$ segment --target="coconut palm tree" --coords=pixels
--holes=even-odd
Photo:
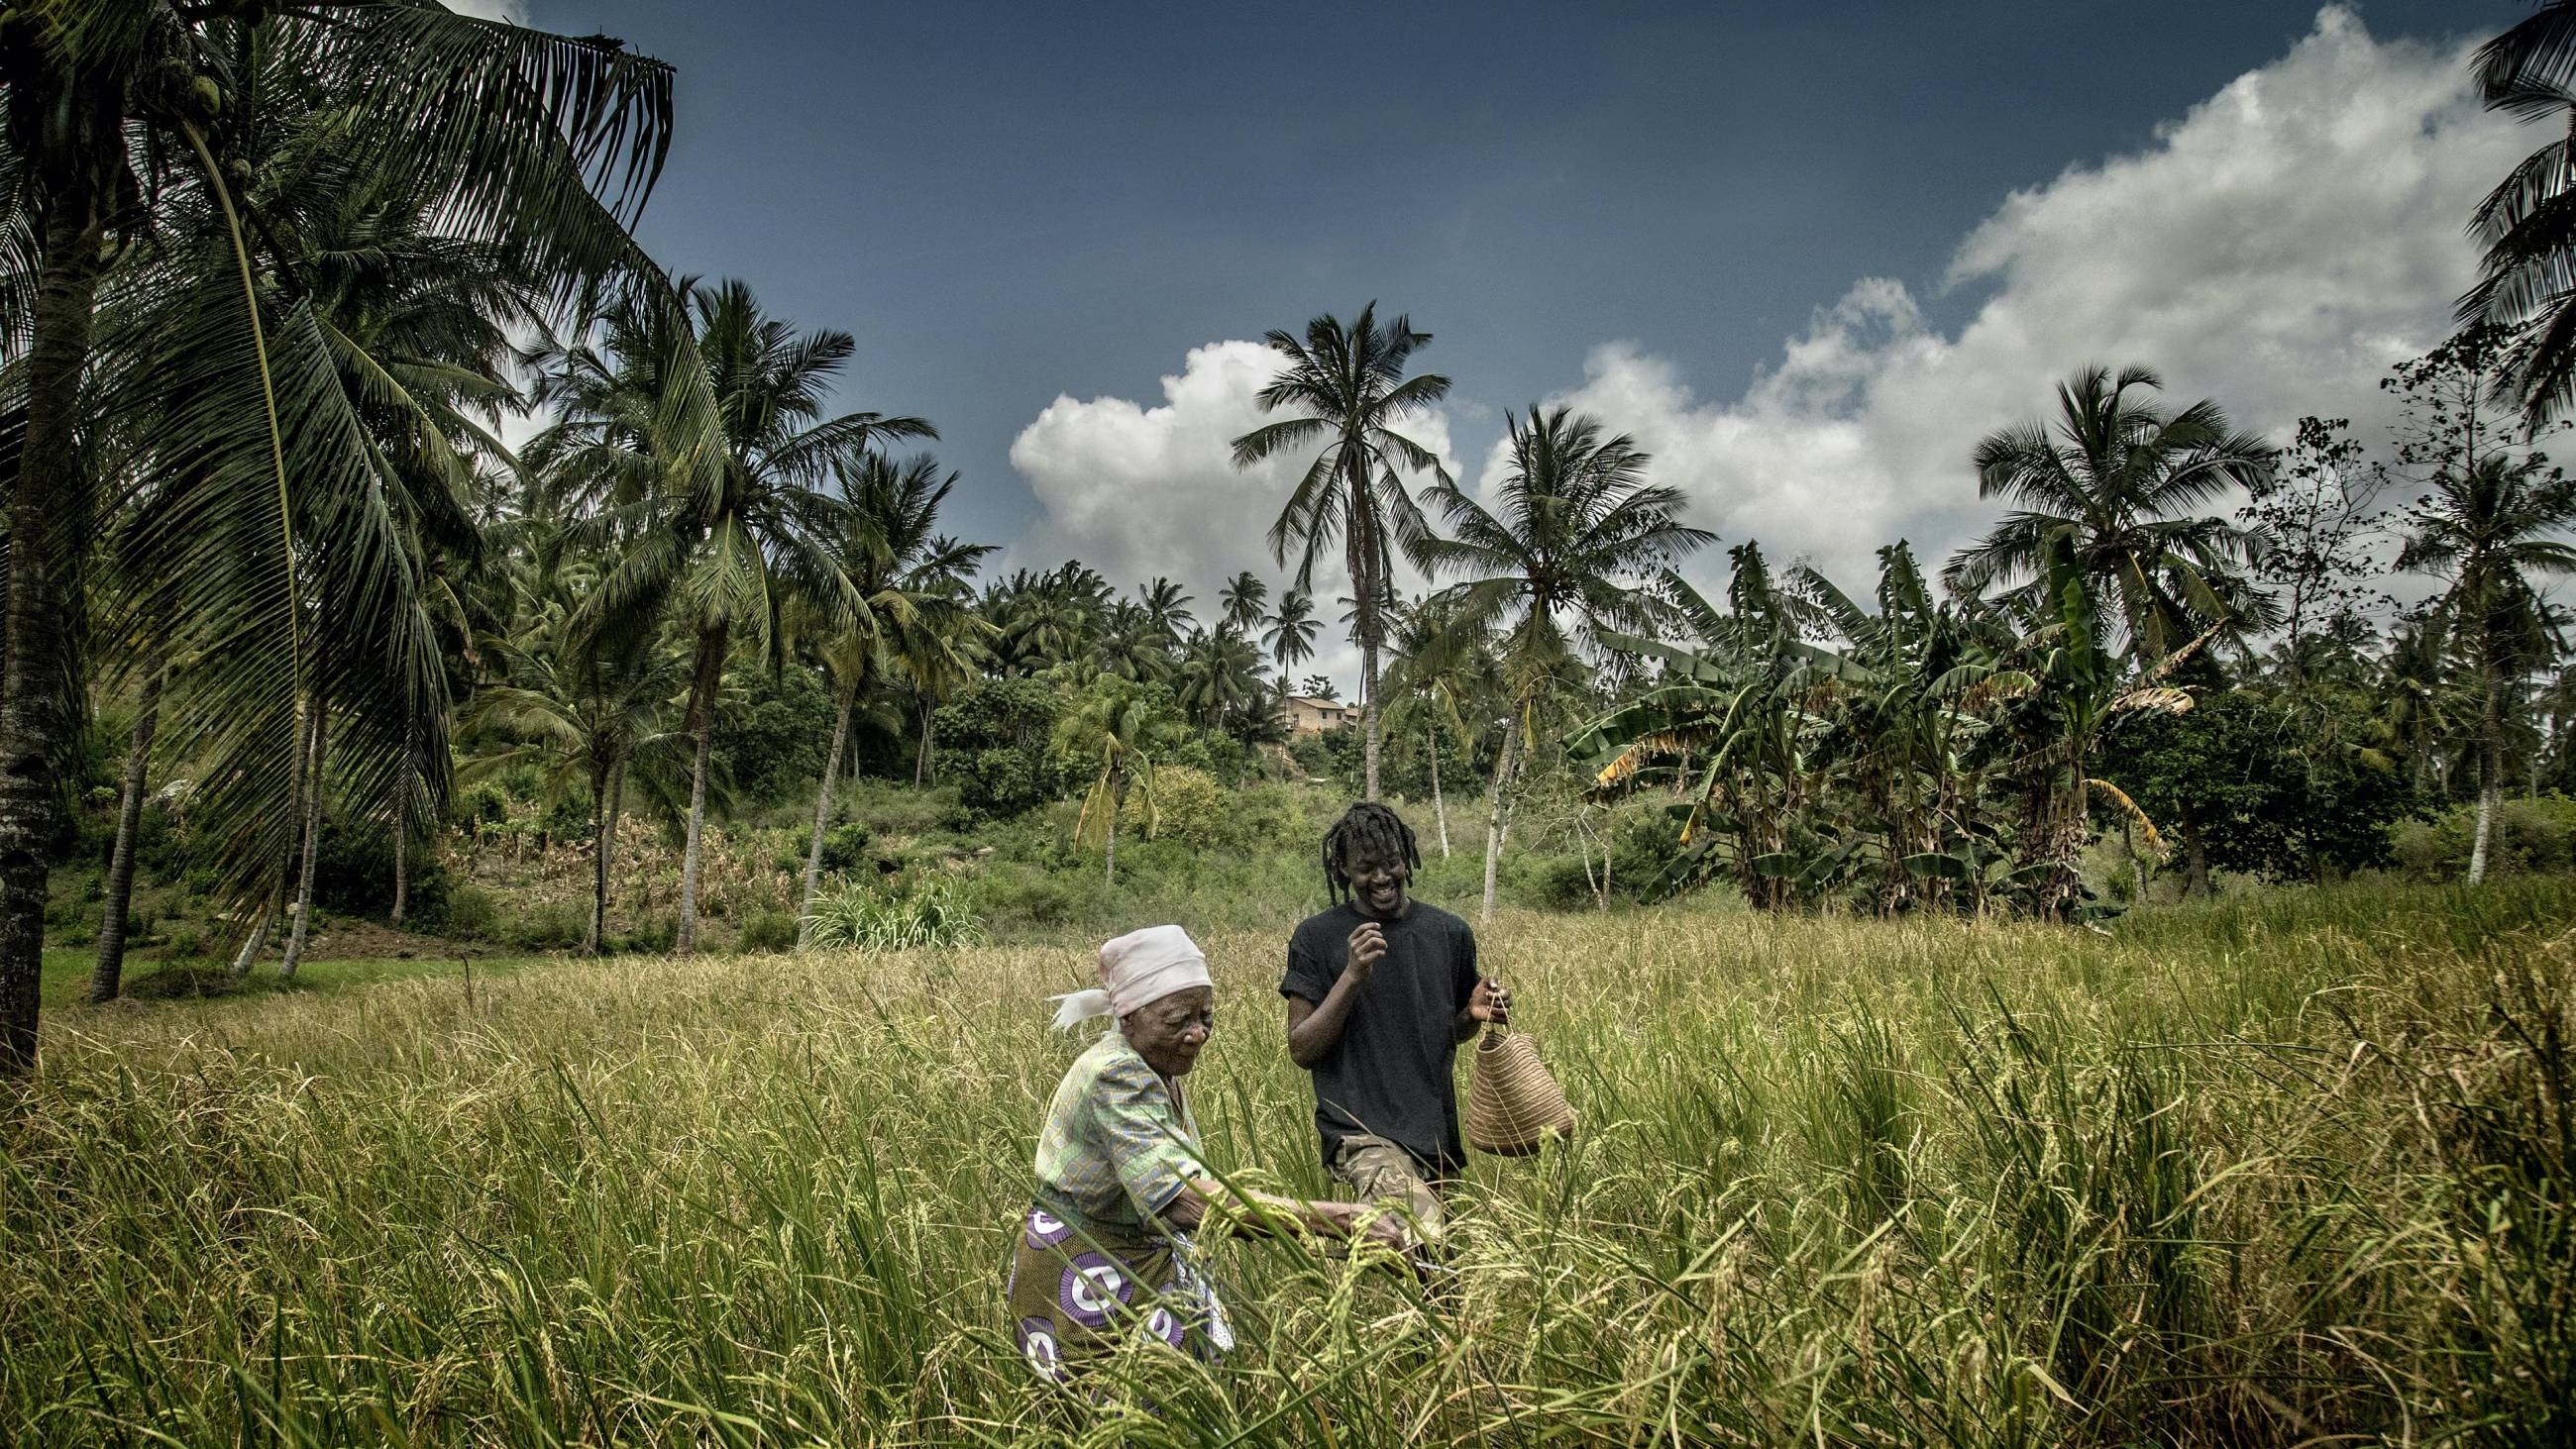
[[[1311,594],[1303,590],[1292,588],[1283,592],[1276,610],[1269,618],[1262,639],[1263,646],[1276,662],[1283,691],[1293,666],[1315,655],[1314,640],[1321,627],[1315,618]]]
[[[1095,571],[1074,560],[1042,575],[1021,569],[987,586],[978,609],[998,631],[993,658],[1003,674],[1028,674],[1089,657],[1098,644],[1103,620],[1111,605],[1111,586]]]
[[[820,781],[806,867],[800,921],[812,920],[819,888],[822,853],[838,769],[862,693],[886,675],[900,671],[915,679],[960,677],[967,667],[954,651],[960,623],[972,614],[939,572],[923,573],[938,513],[958,478],[953,471],[942,477],[935,459],[922,454],[899,466],[873,452],[840,473],[847,505],[828,541],[856,599],[843,615],[841,626],[818,649],[836,686],[835,722]]]
[[[365,793],[399,772],[402,733],[379,718],[425,681],[379,654],[411,607],[361,424],[334,383],[333,351],[306,297],[277,276],[268,238],[244,224],[240,197],[266,107],[325,97],[364,169],[432,202],[448,235],[509,244],[538,292],[552,298],[637,267],[628,227],[657,173],[669,138],[670,70],[603,37],[577,41],[451,14],[441,7],[324,0],[299,6],[189,6],[169,0],[13,0],[0,56],[0,238],[0,332],[25,345],[19,380],[26,421],[3,483],[11,552],[0,616],[0,1076],[32,1065],[48,840],[58,819],[52,763],[66,755],[83,686],[76,621],[103,470],[83,455],[84,440],[120,433],[119,480],[173,499],[131,544],[168,617],[225,646],[203,654],[187,698],[214,795],[205,844],[239,900],[273,886],[291,827],[291,782],[308,754],[301,716],[314,693],[299,613],[318,544],[326,566],[376,578],[338,598],[368,612],[333,620],[360,642],[321,687],[353,708],[341,771]],[[294,87],[255,86],[260,68],[298,77]]]
[[[1130,681],[1104,679],[1094,686],[1056,728],[1056,745],[1075,757],[1096,759],[1099,767],[1078,814],[1074,835],[1076,845],[1099,845],[1104,849],[1106,882],[1114,886],[1118,818],[1132,789],[1140,790],[1148,839],[1154,830],[1153,767],[1146,736],[1151,714],[1143,691]]]
[[[1441,755],[1450,743],[1472,744],[1477,733],[1470,723],[1506,714],[1500,664],[1486,640],[1456,641],[1452,622],[1441,601],[1426,597],[1397,612],[1393,642],[1395,659],[1388,672],[1389,701],[1386,726],[1390,736],[1401,738],[1417,728],[1423,736],[1435,809],[1437,840],[1444,860],[1452,853],[1441,772]]]
[[[1146,605],[1136,601],[1121,599],[1110,602],[1100,617],[1098,640],[1092,657],[1075,660],[1077,676],[1086,677],[1093,670],[1133,682],[1142,683],[1165,681],[1173,671],[1172,642]]]
[[[2396,566],[2442,579],[2447,586],[2434,607],[2475,668],[2478,705],[2477,748],[2479,798],[2468,880],[2482,881],[2487,870],[2509,720],[2529,674],[2551,662],[2557,645],[2555,625],[2532,581],[2537,576],[2576,573],[2576,549],[2557,538],[2576,522],[2576,485],[2535,458],[2517,458],[2501,452],[2488,454],[2467,471],[2446,469],[2434,475],[2432,493],[2405,511],[2407,534]]]
[[[1220,590],[1223,622],[1239,634],[1249,637],[1254,629],[1262,623],[1268,596],[1268,585],[1247,569],[1239,573]]]
[[[1467,642],[1498,632],[1510,707],[1493,777],[1482,915],[1491,918],[1508,790],[1519,745],[1579,671],[1581,656],[1598,651],[1603,631],[1646,632],[1668,615],[1654,583],[1656,575],[1715,538],[1679,520],[1688,498],[1679,489],[1645,482],[1647,457],[1626,434],[1605,436],[1598,420],[1561,406],[1543,414],[1534,404],[1525,416],[1506,416],[1509,459],[1495,513],[1446,480],[1428,491],[1425,500],[1440,511],[1452,537],[1421,539],[1414,555],[1432,575],[1460,577],[1441,597],[1448,629]]]
[[[2469,231],[2484,245],[2479,281],[2459,302],[2459,319],[2520,335],[2509,361],[2509,389],[2520,400],[2531,428],[2565,412],[2576,395],[2576,265],[2576,0],[2544,0],[2533,14],[2483,45],[2472,62],[2484,106],[2527,123],[2553,124],[2558,130],[2503,178],[2473,213]]]
[[[1196,621],[1188,606],[1193,600],[1178,584],[1167,578],[1157,577],[1138,589],[1136,603],[1142,614],[1143,625],[1149,636],[1157,639],[1169,650],[1177,650]]]
[[[766,314],[744,282],[716,285],[683,284],[695,355],[675,368],[671,350],[625,344],[610,366],[564,358],[555,364],[567,412],[561,437],[532,444],[530,453],[562,454],[572,476],[612,502],[639,477],[647,480],[633,503],[611,508],[605,516],[648,519],[588,605],[639,628],[670,604],[683,608],[696,639],[687,727],[696,741],[674,952],[693,951],[713,708],[731,646],[739,637],[769,644],[779,612],[799,595],[832,620],[848,617],[860,601],[829,543],[848,505],[821,485],[886,441],[937,436],[918,418],[859,412],[824,416],[829,384],[856,351],[850,334],[826,329],[803,333]],[[668,388],[701,386],[716,399],[717,464],[703,486],[653,486],[668,477],[666,460],[708,440],[661,426]],[[679,381],[694,366],[703,376]]]
[[[1183,650],[1174,681],[1180,706],[1193,723],[1206,728],[1227,728],[1239,734],[1247,723],[1263,715],[1268,693],[1260,674],[1259,656],[1252,643],[1228,624],[1215,630],[1195,630]]]
[[[1304,341],[1273,329],[1266,340],[1283,361],[1281,371],[1258,396],[1264,411],[1297,415],[1263,425],[1233,440],[1233,461],[1242,469],[1272,456],[1321,444],[1268,535],[1273,555],[1282,565],[1296,551],[1295,588],[1310,591],[1317,561],[1338,541],[1356,598],[1362,600],[1352,635],[1361,652],[1365,796],[1378,797],[1380,742],[1377,678],[1383,633],[1380,605],[1390,594],[1395,550],[1414,547],[1429,531],[1398,470],[1429,475],[1438,485],[1455,486],[1439,458],[1397,428],[1446,397],[1451,380],[1438,374],[1404,375],[1414,353],[1431,341],[1431,334],[1414,331],[1404,315],[1381,328],[1371,302],[1348,327],[1327,314],[1309,321]]]
[[[103,896],[97,956],[86,998],[93,1004],[115,999],[120,989],[135,863],[135,845],[147,783],[150,753],[159,722],[160,702],[170,669],[166,654],[155,650],[146,665],[129,742],[129,751],[119,799],[119,821]]]
[[[2157,374],[2137,366],[2116,374],[2095,366],[2060,387],[2056,428],[2036,421],[1990,434],[1974,451],[1981,498],[2004,498],[2020,506],[1982,540],[1956,554],[1944,573],[1952,587],[1972,594],[2006,586],[2022,604],[2040,606],[2050,539],[2065,538],[2081,573],[2111,604],[2131,659],[2150,665],[2217,624],[2241,633],[2271,623],[2270,604],[2243,571],[2253,539],[2247,531],[2201,512],[2233,490],[2265,481],[2278,453],[2259,436],[2232,430],[2218,405],[2206,399],[2169,414],[2143,393],[2161,388]]]
[[[596,955],[602,947],[613,872],[614,838],[626,788],[640,773],[649,781],[663,782],[679,775],[679,735],[670,730],[675,705],[690,686],[684,657],[651,636],[631,631],[584,630],[576,609],[557,606],[524,620],[525,634],[487,641],[487,652],[499,666],[500,682],[487,683],[476,695],[466,728],[482,748],[464,769],[468,778],[481,778],[521,765],[534,766],[548,801],[565,799],[575,784],[587,785],[592,809],[593,891],[582,949]]]
[[[918,728],[915,787],[927,788],[935,782],[935,718],[937,709],[990,660],[999,633],[975,606],[975,593],[966,579],[998,546],[966,543],[942,534],[931,539],[905,580],[906,587],[951,601],[957,607],[926,615],[925,622],[947,648],[919,659],[899,658],[895,663],[909,685]]]

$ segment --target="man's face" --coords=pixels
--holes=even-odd
[[[1192,987],[1161,998],[1129,1014],[1121,1024],[1131,1046],[1157,1072],[1170,1079],[1189,1073],[1213,1030],[1213,995],[1211,987]]]
[[[1362,845],[1345,849],[1343,863],[1344,872],[1352,886],[1355,902],[1364,914],[1383,919],[1400,917],[1406,908],[1410,869],[1399,855],[1390,855],[1373,845]]]

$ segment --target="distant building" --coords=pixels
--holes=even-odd
[[[1282,715],[1291,734],[1318,734],[1353,724],[1357,718],[1357,708],[1343,702],[1315,696],[1291,695],[1282,700]]]

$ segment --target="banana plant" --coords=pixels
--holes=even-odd
[[[1565,742],[1569,758],[1591,774],[1595,790],[1607,791],[1698,762],[1687,803],[1674,806],[1682,821],[1681,851],[1657,883],[1667,894],[1730,873],[1756,906],[1776,910],[1823,887],[1848,859],[1848,842],[1829,830],[1792,840],[1815,781],[1806,757],[1821,724],[1802,701],[1804,675],[1790,603],[1775,587],[1757,544],[1748,543],[1729,551],[1734,570],[1724,614],[1668,570],[1660,582],[1703,642],[1697,649],[1606,631],[1603,642],[1662,663],[1667,682],[1571,733]]]
[[[1994,727],[2000,703],[2028,694],[2034,681],[2010,664],[2017,639],[1993,613],[1935,600],[1906,543],[1881,549],[1875,612],[1864,608],[1814,569],[1798,568],[1790,577],[1808,609],[1846,642],[1841,650],[1800,644],[1819,711],[1830,721],[1816,758],[1849,790],[1861,836],[1857,856],[1875,875],[1865,886],[1867,904],[1881,914],[1975,905],[1976,886],[1997,857],[1992,824],[1983,818],[1977,748]]]

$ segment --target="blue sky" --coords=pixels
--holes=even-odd
[[[1422,361],[1458,383],[1436,431],[1471,481],[1482,473],[1504,409],[1561,396],[1594,407],[1670,459],[1720,532],[1848,566],[1899,530],[1936,553],[1977,522],[1963,457],[1916,412],[1972,410],[1967,436],[2041,407],[2053,378],[2111,348],[2168,369],[2174,389],[2216,395],[2262,426],[2365,405],[2340,394],[2435,326],[2467,264],[2458,208],[2531,138],[2462,104],[2459,48],[2523,13],[2514,3],[2306,3],[1362,6],[837,4],[532,0],[524,16],[552,30],[613,33],[680,68],[679,139],[642,234],[675,267],[746,278],[778,314],[859,337],[843,404],[930,416],[963,477],[953,521],[1031,563],[1079,550],[1122,577],[1167,568],[1195,585],[1263,558],[1264,494],[1227,477],[1211,437],[1238,422],[1251,359],[1213,347],[1377,298],[1436,335]],[[2233,345],[2207,335],[2246,304],[2175,295],[2235,285],[2271,299],[2327,281]],[[1906,400],[1903,369],[1981,370],[1973,396]],[[2079,246],[2098,253],[2132,303],[2088,318]],[[1126,511],[1150,509],[1167,528],[1130,529]],[[2282,373],[2313,374],[2308,402]],[[2005,331],[2028,345],[1979,350]]]

